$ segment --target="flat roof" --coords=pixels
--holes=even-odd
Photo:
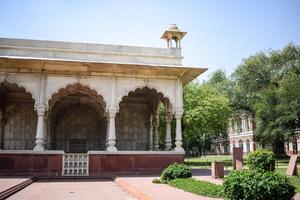
[[[147,75],[156,77],[167,76],[176,76],[182,79],[183,83],[186,84],[194,79],[208,69],[207,68],[197,67],[188,67],[181,64],[182,57],[180,48],[164,48],[142,47],[115,45],[110,45],[86,43],[61,42],[53,41],[17,39],[5,38],[0,38],[0,68],[7,70],[15,68],[19,68],[31,70],[45,70],[49,72],[72,73],[72,72],[93,73],[113,73],[126,76],[133,75]]]

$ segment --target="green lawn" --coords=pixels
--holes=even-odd
[[[192,178],[187,178],[189,179],[175,179],[168,182],[168,184],[172,186],[198,195],[212,197],[220,198],[224,197],[223,188],[223,186],[214,184],[204,181],[197,180]]]
[[[215,161],[224,162],[225,168],[228,169],[232,168],[232,156],[222,155],[217,155],[215,156],[211,156],[193,157],[189,157],[185,158],[185,164],[186,164],[192,167],[201,168],[210,168],[211,166],[211,162]]]

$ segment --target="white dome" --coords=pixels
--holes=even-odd
[[[176,24],[170,24],[170,27],[169,25],[168,31],[176,31],[180,32],[180,31]]]

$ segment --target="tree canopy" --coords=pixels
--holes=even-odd
[[[233,74],[232,77],[233,84],[231,100],[234,110],[246,110],[252,113],[256,120],[257,127],[255,132],[255,136],[258,141],[264,144],[272,144],[276,152],[279,153],[283,150],[283,141],[287,139],[294,134],[296,129],[300,127],[299,121],[300,113],[300,48],[292,44],[289,44],[281,50],[276,51],[272,50],[267,53],[260,52],[244,60],[238,67]]]
[[[183,117],[183,132],[185,141],[185,145],[190,148],[197,147],[198,151],[203,153],[203,149],[207,149],[212,139],[222,136],[226,133],[228,118],[230,114],[229,100],[225,94],[219,92],[217,86],[209,82],[205,84],[191,83],[184,87],[184,109],[185,111]]]

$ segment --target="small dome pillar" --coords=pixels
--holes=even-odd
[[[161,37],[161,39],[165,39],[167,42],[167,48],[181,48],[181,40],[187,33],[188,32],[183,32],[178,28],[176,24],[171,24],[167,30],[165,30],[165,31]],[[172,45],[172,41],[175,41],[175,46]]]

